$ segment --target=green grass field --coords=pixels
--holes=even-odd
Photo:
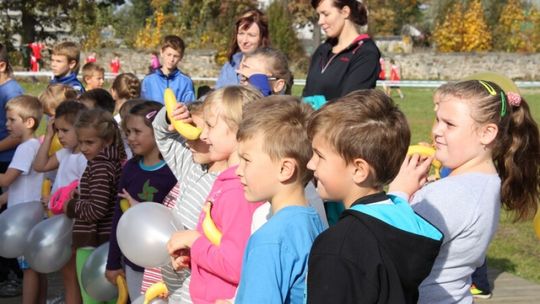
[[[540,283],[540,240],[536,239],[531,221],[512,223],[508,213],[502,212],[499,229],[490,247],[488,254],[488,266],[512,273],[529,280]],[[433,89],[413,89],[403,88],[405,97],[402,101],[399,97],[395,99],[408,118],[412,131],[412,143],[423,141],[429,141],[431,127],[434,117],[432,99]],[[536,122],[540,122],[540,89],[534,90],[523,90],[522,93],[529,104]],[[42,83],[21,83],[28,94],[37,95],[42,92],[46,85]],[[294,86],[292,94],[299,96],[303,87]]]

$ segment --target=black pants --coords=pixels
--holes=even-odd
[[[18,277],[22,278],[22,273],[20,269],[16,258],[12,258],[8,259],[0,256],[0,281],[4,281],[8,279],[8,276],[10,272],[16,273]],[[0,173],[5,173],[9,165],[9,162],[0,162]],[[7,208],[7,204],[0,209],[0,213],[4,212]],[[0,188],[0,195],[2,192]]]

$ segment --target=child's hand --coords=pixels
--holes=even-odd
[[[417,154],[412,155],[407,155],[401,166],[399,173],[389,186],[389,192],[405,192],[409,197],[426,183],[433,157],[422,157]]]
[[[55,121],[54,117],[51,117],[48,122],[47,125],[45,136],[45,138],[50,139],[52,139],[55,133],[54,122]]]
[[[186,249],[181,249],[183,250],[177,251],[179,252],[177,257],[171,257],[171,263],[174,270],[177,271],[190,268],[191,266],[191,262],[190,251]],[[188,252],[185,254],[180,252]]]
[[[130,204],[130,206],[133,206],[140,203],[140,202],[132,198],[130,194],[124,189],[122,189],[122,193],[118,193],[118,196],[122,198],[127,199]]]
[[[191,116],[186,105],[182,103],[177,103],[176,108],[172,114],[173,119],[179,121],[186,123],[191,124],[192,122]],[[169,125],[169,130],[171,131],[175,131],[174,127],[172,125]]]
[[[191,248],[192,245],[196,239],[200,237],[200,233],[196,231],[192,230],[185,230],[183,231],[179,231],[174,233],[171,237],[167,244],[167,248],[170,256],[173,257],[178,257],[181,252],[180,250],[185,249]]]
[[[121,269],[117,269],[119,270],[106,270],[105,275],[106,278],[111,284],[116,285],[116,277],[120,275],[125,277],[125,274],[123,270]]]
[[[233,302],[229,300],[219,299],[221,300],[217,300],[216,299],[215,304],[232,304]]]

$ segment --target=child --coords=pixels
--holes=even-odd
[[[405,98],[399,86],[399,82],[401,78],[401,75],[399,67],[396,63],[394,59],[391,59],[390,62],[391,66],[390,77],[391,84],[388,88],[388,90],[387,95],[391,97],[391,91],[392,89],[396,89],[401,99]]]
[[[41,185],[43,181],[43,174],[35,171],[31,168],[40,145],[39,141],[35,138],[34,133],[38,127],[42,114],[42,107],[37,98],[26,95],[21,95],[10,100],[6,106],[6,111],[7,121],[6,126],[11,135],[21,138],[21,143],[17,147],[7,170],[4,174],[0,174],[0,187],[8,187],[7,207],[9,208],[22,203],[36,201],[40,201],[41,197]],[[23,292],[22,303],[36,303],[42,301],[44,302],[46,297],[46,277],[32,270],[22,256],[18,258],[20,269],[23,270]]]
[[[249,201],[270,201],[273,216],[250,237],[243,258],[242,273],[236,303],[299,303],[303,302],[307,267],[307,260],[313,241],[324,228],[317,211],[308,205],[307,199],[304,194],[304,186],[312,179],[312,172],[305,167],[312,154],[306,131],[307,120],[312,111],[310,106],[293,97],[287,96],[266,97],[258,102],[249,104],[244,107],[244,115],[237,134],[240,164],[236,172],[244,187],[245,198]]]
[[[125,155],[118,126],[109,112],[97,108],[82,112],[76,122],[75,127],[79,144],[79,149],[88,161],[86,168],[80,180],[79,190],[72,194],[73,198],[64,205],[64,211],[68,217],[74,219],[72,245],[76,253],[77,276],[80,283],[80,274],[84,263],[93,249],[89,249],[100,245],[108,241],[111,230],[111,226],[117,194],[122,161],[125,159]],[[81,288],[84,303],[91,301],[85,291]]]
[[[93,62],[89,62],[84,65],[82,69],[83,82],[84,82],[86,90],[90,90],[98,88],[102,88],[104,83],[104,76],[105,72],[104,68],[97,64]]]
[[[78,92],[68,85],[62,84],[50,84],[42,94],[38,97],[43,107],[44,113],[50,117],[54,117],[56,109],[59,105],[61,103],[67,100],[72,100],[77,98]]]
[[[115,115],[115,119],[120,123],[118,114],[120,109],[125,101],[132,99],[139,98],[140,96],[141,84],[138,78],[132,73],[122,73],[115,78],[110,89],[110,93],[112,97],[115,101],[115,107],[114,111]]]
[[[173,213],[183,224],[185,229],[196,230],[198,218],[205,200],[210,192],[212,185],[221,171],[227,168],[226,161],[220,161],[212,162],[209,157],[209,145],[199,139],[191,141],[186,140],[175,131],[171,131],[166,120],[166,109],[161,109],[153,123],[157,144],[165,160],[175,175],[178,181],[178,194],[175,198]],[[174,303],[192,303],[189,294],[189,270],[177,272],[170,265],[161,268],[161,273],[169,291],[169,302]],[[204,126],[202,102],[195,102],[187,105],[195,126],[202,129]]]
[[[408,195],[413,195],[411,202],[415,211],[438,226],[444,234],[443,244],[430,275],[421,285],[419,303],[473,303],[470,289],[472,272],[483,263],[487,248],[497,228],[501,204],[508,210],[514,211],[517,219],[525,219],[535,214],[540,195],[539,158],[540,141],[538,127],[532,117],[526,102],[517,92],[505,92],[493,82],[480,80],[470,80],[442,85],[435,93],[437,121],[432,130],[436,149],[435,157],[446,167],[452,170],[449,176],[429,184],[415,192],[423,181],[431,159],[418,161],[418,157],[406,159],[400,173],[391,186],[391,190],[399,190]]]
[[[54,193],[59,189],[81,179],[87,164],[87,160],[79,150],[77,137],[74,125],[79,114],[86,109],[84,105],[71,99],[60,104],[56,110],[56,114],[55,118],[50,120],[47,129],[43,142],[39,148],[33,167],[37,172],[45,172],[58,169],[51,192]],[[66,303],[78,303],[82,300],[78,285],[75,268],[75,252],[72,252],[72,256],[68,263],[61,270],[65,292],[65,299]],[[63,148],[49,157],[48,153],[55,133],[57,133],[58,138]]]
[[[120,60],[119,58],[119,54],[115,53],[114,54],[114,58],[111,60],[110,65],[111,72],[114,74],[118,74],[120,70],[121,66]]]
[[[429,273],[440,247],[442,236],[439,230],[413,212],[405,200],[386,194],[383,189],[396,175],[405,156],[410,142],[410,131],[404,115],[387,95],[378,90],[358,90],[327,104],[312,115],[308,127],[308,132],[314,153],[307,167],[312,170],[317,181],[317,189],[322,198],[343,201],[346,209],[337,223],[319,235],[314,243],[309,257],[307,295],[307,303],[416,303],[418,296],[418,286]]]
[[[123,143],[124,145],[124,149],[126,153],[126,159],[128,160],[132,158],[133,154],[129,145],[127,137],[127,132],[126,119],[128,116],[131,109],[137,105],[148,101],[141,99],[131,99],[123,103],[119,110],[118,114],[114,116],[115,121],[119,124]]]
[[[275,94],[290,94],[293,82],[292,72],[289,69],[287,58],[281,51],[267,47],[256,49],[253,53],[244,55],[244,58],[237,72],[240,80],[241,85],[249,83],[259,89],[260,89],[264,96]]]
[[[85,92],[78,97],[78,101],[85,105],[88,109],[92,109],[97,108],[102,109],[112,114],[113,114],[115,107],[115,102],[113,98],[109,92],[104,89],[99,88],[91,90]]]
[[[195,101],[195,97],[192,80],[178,69],[177,65],[181,61],[184,54],[185,47],[184,42],[179,36],[169,35],[164,38],[161,47],[161,53],[160,53],[162,65],[160,69],[157,69],[155,73],[148,75],[143,79],[141,96],[146,99],[164,103],[163,95],[166,88],[172,88],[178,102],[188,103]]]
[[[51,57],[51,69],[54,76],[50,83],[51,84],[56,84],[58,83],[68,85],[80,93],[85,91],[81,82],[76,78],[79,70],[80,54],[80,47],[74,42],[65,41],[54,46]]]
[[[128,199],[132,206],[140,201],[161,203],[166,195],[176,183],[176,179],[167,165],[162,159],[156,144],[153,133],[152,123],[157,113],[163,106],[157,102],[147,101],[132,108],[127,118],[126,123],[128,139],[129,144],[135,156],[126,163],[123,169],[119,184],[119,200],[115,207],[114,216],[111,230],[115,232],[122,213],[119,202],[121,198]],[[111,233],[109,240],[109,250],[105,275],[110,282],[116,285],[116,277],[124,274],[122,267],[122,254],[117,242],[116,233]],[[140,294],[143,275],[143,268],[124,258],[125,265],[125,275],[131,299],[136,299]]]
[[[239,160],[236,150],[237,143],[236,134],[242,115],[242,106],[250,102],[254,102],[261,98],[261,94],[253,88],[238,86],[229,86],[212,92],[205,101],[204,115],[205,127],[200,138],[209,145],[210,160],[215,161],[227,161],[228,168],[219,175],[213,185],[206,202],[212,203],[211,212],[201,212],[196,230],[188,230],[177,232],[171,237],[168,246],[169,252],[173,260],[173,266],[177,269],[187,267],[187,258],[183,252],[190,248],[191,264],[191,280],[189,288],[191,297],[194,303],[213,303],[218,299],[228,299],[234,296],[240,277],[242,256],[250,233],[250,227],[253,213],[260,203],[250,203],[246,201],[240,180],[235,173]],[[201,223],[206,216],[210,216],[223,236],[213,244],[210,240],[211,236],[204,233]],[[182,118],[185,113],[179,110],[176,117]]]

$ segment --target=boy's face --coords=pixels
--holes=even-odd
[[[72,60],[73,61],[69,62],[67,56],[63,55],[52,55],[51,58],[51,69],[54,75],[55,76],[59,77],[64,76],[70,73],[72,69],[76,66],[76,61]]]
[[[20,137],[26,135],[28,131],[33,125],[33,119],[29,118],[30,119],[23,120],[21,116],[13,110],[8,110],[6,113],[6,128],[10,134],[16,137]]]
[[[87,86],[85,90],[89,90],[98,88],[102,88],[104,83],[104,73],[96,71],[94,71],[90,77],[85,77],[85,82]]]
[[[177,51],[170,47],[168,47],[161,51],[161,54],[162,68],[168,73],[175,70],[176,69],[178,64],[182,58],[182,54],[178,51]]]
[[[312,140],[313,155],[307,165],[307,168],[314,171],[314,176],[317,182],[317,190],[322,199],[329,200],[338,200],[346,202],[357,199],[352,194],[355,184],[352,178],[354,171],[354,167],[346,162],[327,141],[323,136],[316,134]]]
[[[279,162],[273,161],[267,153],[262,150],[264,142],[262,134],[259,134],[254,137],[238,143],[238,153],[240,160],[236,173],[239,177],[244,189],[244,193],[246,200],[253,202],[266,201],[271,201],[278,190],[277,187],[280,182],[278,178],[280,171],[280,166]]]
[[[68,149],[75,150],[78,145],[78,141],[76,132],[74,126],[63,117],[55,118],[54,125],[57,131],[58,138],[63,147]]]

